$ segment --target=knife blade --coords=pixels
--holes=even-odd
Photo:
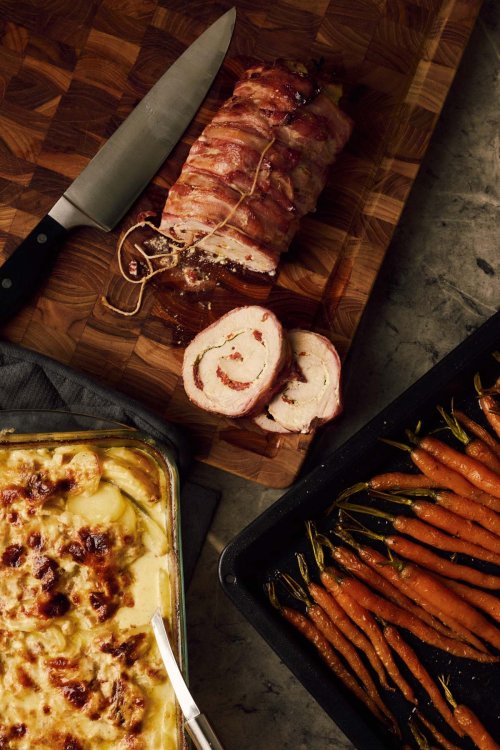
[[[233,7],[205,30],[168,69],[107,141],[47,214],[14,251],[0,269],[0,322],[5,321],[17,312],[30,298],[55,261],[61,243],[71,228],[86,225],[109,231],[113,229],[147,185],[180,138],[201,104],[223,61],[231,39],[237,12]]]
[[[185,727],[191,738],[197,750],[224,750],[208,720],[200,711],[190,693],[174,656],[160,610],[158,608],[150,620],[158,647],[167,673],[185,720]]]

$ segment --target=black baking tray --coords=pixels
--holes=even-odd
[[[284,621],[270,605],[264,592],[264,583],[275,578],[277,569],[289,572],[299,581],[295,556],[296,551],[305,552],[313,571],[314,565],[304,533],[304,521],[314,518],[322,531],[333,525],[323,512],[341,491],[355,483],[365,481],[378,472],[398,469],[411,470],[410,458],[381,442],[380,437],[405,440],[404,430],[422,420],[426,431],[438,426],[437,403],[449,408],[452,397],[455,404],[484,424],[475,396],[473,378],[478,371],[485,385],[490,385],[500,373],[500,366],[491,353],[500,350],[500,311],[489,320],[329,457],[294,486],[279,500],[240,533],[223,551],[219,565],[219,575],[223,590],[359,750],[378,750],[401,747],[408,741],[414,748],[407,724],[412,709],[404,700],[380,690],[381,695],[398,717],[404,736],[403,740],[394,740],[333,677],[312,647]],[[420,642],[404,630],[404,637],[417,652],[433,676],[445,674],[450,676],[450,686],[458,698],[475,710],[494,736],[500,738],[500,719],[499,714],[500,676],[498,667],[450,657]],[[464,748],[473,748],[469,741],[454,737],[426,699],[426,693],[419,692],[420,707],[439,729]],[[278,588],[280,601],[300,608],[297,602],[287,598],[283,588]],[[406,512],[398,506],[391,506],[392,512]]]

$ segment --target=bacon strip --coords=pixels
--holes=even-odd
[[[192,147],[179,178],[170,190],[164,209],[160,229],[187,248],[195,246],[218,259],[230,260],[252,271],[274,273],[282,252],[286,251],[297,229],[301,217],[315,208],[318,197],[326,182],[328,169],[349,138],[352,127],[351,121],[326,94],[322,93],[311,75],[293,70],[283,62],[256,65],[247,70],[235,87],[233,96],[226,101]]]

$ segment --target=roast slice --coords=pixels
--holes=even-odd
[[[252,271],[274,274],[282,253],[288,249],[302,216],[315,208],[318,197],[326,182],[329,167],[350,136],[352,122],[328,96],[321,92],[313,76],[294,69],[282,62],[256,65],[246,71],[235,87],[233,96],[225,102],[193,145],[179,178],[170,190],[162,215],[161,229],[187,249],[195,246],[217,261],[230,261]]]
[[[264,411],[253,420],[262,428],[268,431],[284,433],[309,433],[313,427],[334,418],[341,411],[340,390],[340,379],[341,365],[336,349],[328,339],[316,333],[303,330],[293,330],[288,333],[288,338],[291,345],[294,359],[294,374],[267,405]]]
[[[273,313],[261,306],[247,306],[234,309],[202,331],[192,340],[186,349],[183,362],[183,377],[185,390],[190,400],[203,410],[231,417],[240,417],[261,409],[283,381],[282,374],[289,372],[291,358],[290,347],[281,325]]]

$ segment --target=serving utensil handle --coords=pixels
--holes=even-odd
[[[197,750],[224,750],[224,749],[205,715],[201,714],[185,723],[185,727],[193,742]]]

